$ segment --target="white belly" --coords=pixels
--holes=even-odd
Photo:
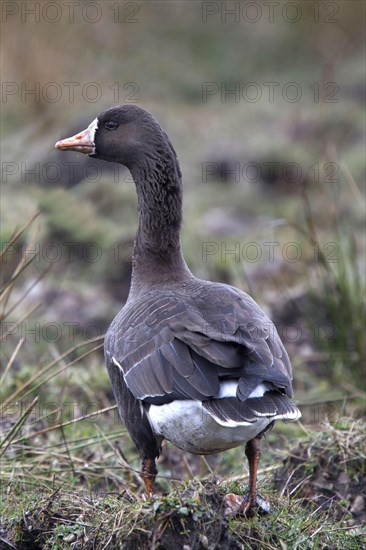
[[[206,454],[217,453],[237,446],[252,439],[271,423],[273,419],[265,417],[259,418],[257,422],[245,425],[231,426],[224,426],[215,421],[202,406],[201,402],[190,400],[179,400],[162,406],[151,405],[148,414],[152,428],[155,434],[163,437],[183,450],[196,454]]]

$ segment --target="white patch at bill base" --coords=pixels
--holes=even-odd
[[[98,128],[99,121],[97,116],[92,122],[91,122],[87,129],[88,136],[90,141],[94,145],[93,152],[88,154],[95,154],[95,135]]]

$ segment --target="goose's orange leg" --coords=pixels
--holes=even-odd
[[[154,458],[145,458],[142,462],[142,478],[145,484],[146,493],[149,498],[153,496],[154,490],[154,484],[156,476],[158,472],[156,466]]]
[[[261,456],[260,441],[260,437],[256,437],[246,443],[245,453],[249,463],[249,486],[245,495],[242,499],[236,495],[232,494],[226,495],[225,502],[227,506],[227,514],[236,514],[243,513],[249,516],[253,515],[254,511],[257,509],[265,513],[269,513],[269,504],[267,503],[257,495],[257,477],[258,467]]]

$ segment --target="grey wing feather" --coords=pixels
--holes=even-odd
[[[177,372],[183,376],[189,376],[193,374],[195,368],[190,355],[188,347],[184,343],[177,339],[174,339],[173,341],[163,345],[160,349],[161,353],[174,368]]]
[[[239,400],[245,400],[256,386],[263,381],[271,382],[291,397],[291,366],[286,352],[274,326],[258,306],[247,294],[226,285],[201,284],[200,288],[190,300],[179,299],[176,293],[152,294],[145,297],[143,306],[139,305],[130,311],[126,307],[116,318],[106,336],[106,349],[121,365],[127,386],[137,399],[162,398],[204,399],[217,396],[219,391],[219,378],[230,376],[240,378],[238,393]]]
[[[237,423],[244,422],[252,423],[257,421],[262,417],[274,418],[279,416],[291,419],[297,417],[299,413],[297,408],[286,396],[274,391],[265,393],[262,398],[250,398],[243,402],[236,398],[213,399],[208,401],[203,401],[203,406],[208,413],[222,422],[229,422],[233,421]]]

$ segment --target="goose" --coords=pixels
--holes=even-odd
[[[167,134],[151,114],[139,106],[128,104],[110,108],[98,116],[84,131],[56,143],[56,149],[87,154],[94,158],[122,164],[130,171],[136,187],[138,202],[138,226],[133,251],[131,285],[126,303],[110,325],[105,337],[105,360],[120,416],[136,447],[142,462],[141,472],[147,496],[152,497],[157,473],[156,463],[164,438],[184,451],[202,455],[221,452],[244,444],[249,466],[249,486],[244,496],[227,495],[227,503],[233,513],[249,514],[259,508],[268,511],[269,507],[257,494],[257,472],[261,453],[259,441],[276,420],[295,421],[302,415],[293,401],[291,362],[274,325],[253,299],[245,292],[229,285],[199,279],[192,274],[183,257],[180,242],[182,219],[182,176],[176,152]]]

